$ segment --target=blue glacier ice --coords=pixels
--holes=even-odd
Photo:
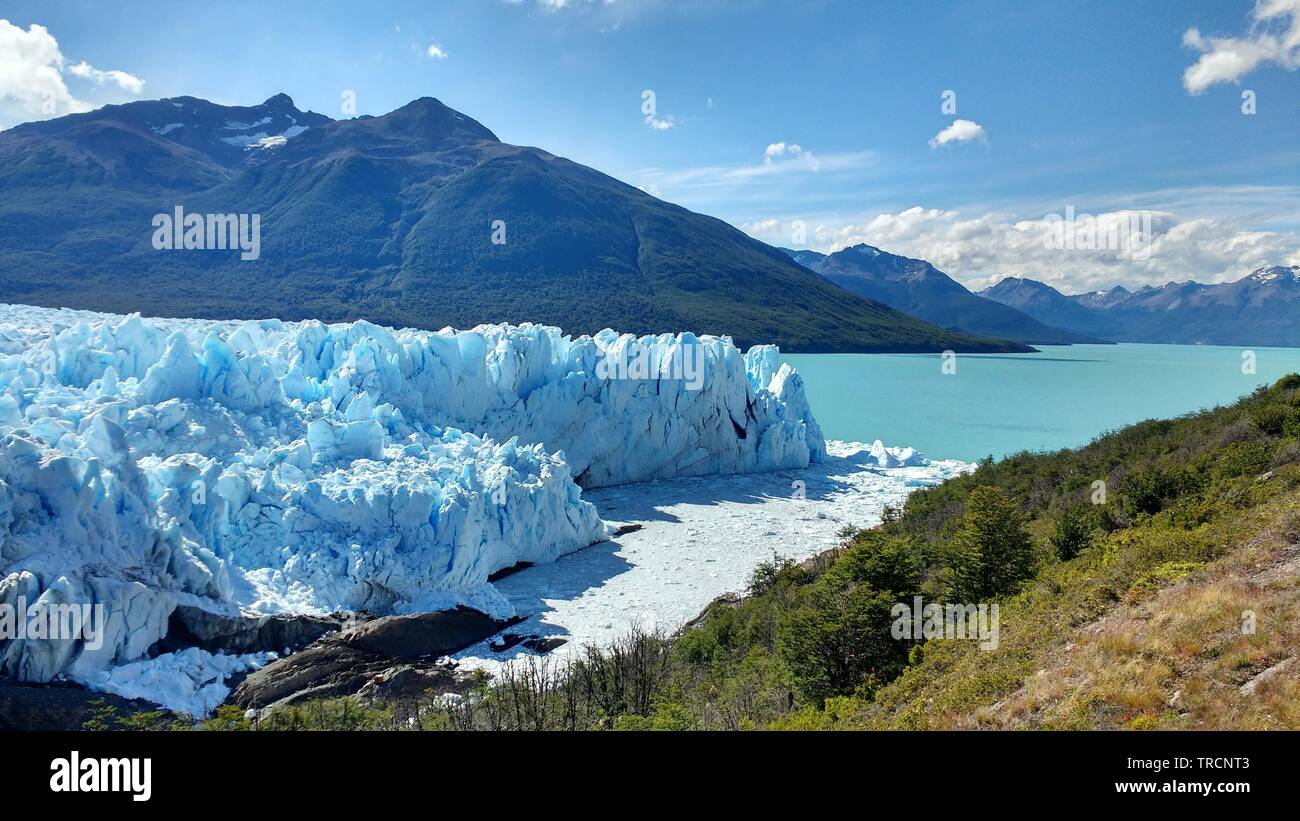
[[[121,669],[145,671],[149,649],[165,635],[172,610],[183,603],[223,614],[365,610],[379,614],[467,605],[503,617],[512,607],[487,581],[489,574],[519,562],[547,562],[607,537],[607,528],[581,489],[665,478],[800,468],[825,457],[825,443],[809,409],[800,379],[769,345],[741,353],[728,339],[684,334],[637,338],[608,331],[574,339],[543,325],[481,326],[469,331],[393,330],[361,321],[347,324],[149,319],[0,304],[0,606],[97,603],[106,615],[102,642],[0,639],[0,675],[38,682],[61,676],[132,691]],[[171,671],[201,667],[202,654],[175,655]]]

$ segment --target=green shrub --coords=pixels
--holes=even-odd
[[[899,673],[906,662],[907,644],[893,638],[890,630],[893,620],[891,609],[898,601],[892,594],[876,592],[866,585],[846,587],[823,580],[813,587],[805,603],[786,615],[781,625],[778,642],[781,655],[793,678],[794,687],[806,702],[819,704],[831,696],[852,694],[869,678],[887,681]]]
[[[747,586],[747,594],[752,597],[763,595],[776,586],[783,576],[795,568],[797,564],[791,559],[774,553],[772,559],[760,562],[751,573]]]
[[[1094,506],[1069,505],[1060,512],[1054,521],[1049,543],[1058,558],[1062,561],[1069,561],[1091,545],[1093,534],[1097,528],[1098,508]]]
[[[948,551],[951,574],[949,597],[954,601],[973,603],[988,601],[1014,592],[1034,571],[1033,546],[1018,509],[1005,492],[994,486],[981,486],[970,494],[965,515]]]

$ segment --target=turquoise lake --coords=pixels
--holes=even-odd
[[[1243,373],[1243,347],[1125,344],[1111,345],[1043,346],[1038,354],[959,354],[952,373],[943,373],[941,355],[806,354],[782,356],[803,376],[812,408],[827,438],[913,446],[930,457],[974,460],[989,455],[999,457],[1023,450],[1052,450],[1085,444],[1101,433],[1145,419],[1172,417],[1232,401],[1291,372],[1300,372],[1300,348],[1255,348],[1255,374]]]

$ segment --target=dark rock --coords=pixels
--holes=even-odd
[[[305,650],[275,662],[249,675],[232,694],[229,701],[242,707],[260,707],[286,705],[309,700],[362,694],[384,696],[416,693],[428,690],[457,690],[460,678],[454,669],[431,662],[403,662],[391,657],[350,647],[333,639],[323,639]]]
[[[519,618],[498,621],[478,611],[459,606],[455,610],[386,617],[365,623],[339,634],[338,641],[358,649],[409,660],[421,659],[448,655],[485,639],[523,620]]]
[[[364,614],[338,614],[327,616],[297,615],[274,615],[258,617],[218,615],[192,606],[181,605],[171,614],[166,637],[153,648],[155,654],[197,647],[208,651],[236,654],[270,651],[297,650],[331,632],[338,631],[370,617]]]
[[[391,667],[375,675],[358,690],[357,695],[363,698],[399,699],[419,696],[430,691],[446,692],[458,689],[462,679],[451,666],[432,668],[415,664]]]
[[[136,713],[159,711],[157,706],[141,700],[126,699],[112,694],[93,692],[72,684],[22,684],[10,682],[0,682],[0,732],[15,731],[80,731],[97,708],[111,707],[117,717],[124,718]]]
[[[500,580],[533,566],[532,562],[523,561],[502,569],[490,574],[488,578],[489,583],[495,582]]]
[[[567,643],[567,639],[556,637],[533,637],[523,642],[523,646],[528,649],[539,654],[547,653],[562,646]]]
[[[304,700],[355,695],[393,696],[417,694],[430,690],[455,692],[467,688],[468,677],[455,671],[454,666],[438,663],[437,658],[462,650],[522,620],[498,621],[466,607],[455,610],[378,618],[337,634],[325,636],[300,652],[274,662],[250,674],[231,695],[231,702],[244,707],[262,707],[295,703]]]
[[[491,642],[490,649],[494,652],[504,652],[524,642],[526,637],[515,633],[505,633]]]

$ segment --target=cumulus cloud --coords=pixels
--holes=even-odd
[[[426,54],[427,56],[434,59],[446,59],[448,56],[447,52],[440,46],[436,44],[432,44],[427,47]]]
[[[110,70],[106,71],[97,69],[84,61],[70,67],[67,71],[74,75],[94,82],[99,85],[103,85],[111,83],[136,96],[140,95],[143,91],[144,81],[128,73],[118,70]]]
[[[740,227],[745,232],[757,238],[775,239],[778,245],[783,244],[778,237],[786,230],[781,220],[770,218],[750,222],[742,223]]]
[[[956,142],[965,142],[975,140],[986,141],[986,133],[982,126],[974,121],[966,119],[955,119],[952,124],[942,130],[928,142],[933,150],[945,145]]]
[[[993,212],[968,217],[956,211],[915,206],[897,213],[881,213],[861,223],[808,226],[809,245],[828,252],[864,242],[896,254],[925,259],[973,289],[984,288],[1007,276],[1022,276],[1043,281],[1071,294],[1123,284],[1129,287],[1192,279],[1207,283],[1235,280],[1264,265],[1300,265],[1300,237],[1291,232],[1250,230],[1227,218],[1183,218],[1173,212],[1137,210],[1068,214],[1066,209],[1029,220]],[[757,220],[741,226],[754,237],[778,244],[788,244],[792,224],[774,220]],[[1143,232],[1139,245],[1146,253],[1133,253],[1133,247],[1111,247],[1106,238],[1133,230]],[[1078,234],[1065,248],[1059,240],[1062,224],[1068,215]]]
[[[0,123],[12,118],[16,120],[42,119],[90,110],[95,106],[71,93],[66,80],[67,76],[101,85],[112,84],[136,96],[143,91],[144,81],[123,71],[101,71],[83,61],[69,67],[56,39],[44,26],[33,24],[25,30],[0,17]]]
[[[644,123],[653,130],[660,131],[666,131],[678,125],[679,121],[675,119],[671,114],[664,117],[658,117],[654,115],[646,115],[644,119]]]
[[[793,158],[807,158],[810,162],[813,158],[811,152],[804,150],[798,143],[787,143],[783,141],[769,144],[764,150],[764,162],[769,163],[784,157]]]
[[[1187,30],[1183,37],[1183,45],[1202,53],[1197,61],[1185,70],[1183,80],[1186,90],[1195,96],[1217,83],[1234,83],[1263,64],[1276,64],[1290,71],[1300,68],[1300,0],[1258,0],[1249,15],[1249,31],[1241,37],[1205,37],[1194,27]]]

